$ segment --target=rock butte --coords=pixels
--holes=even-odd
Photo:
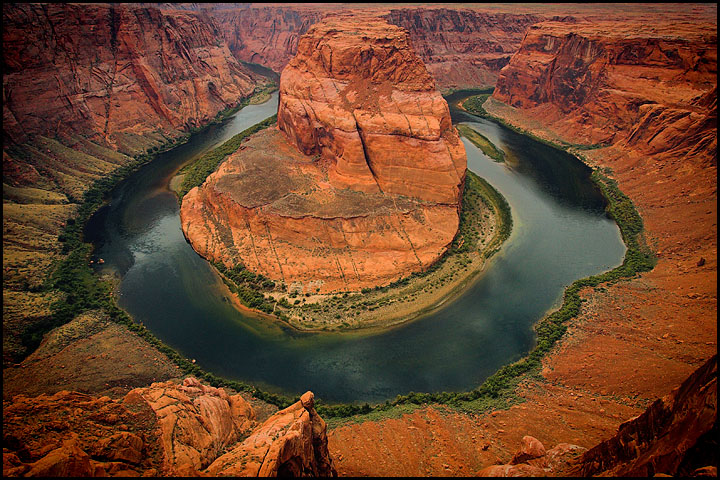
[[[181,216],[182,229],[195,250],[207,258],[231,266],[242,262],[251,270],[303,292],[351,291],[388,283],[429,267],[446,251],[458,229],[460,204],[466,168],[465,149],[452,125],[447,104],[436,90],[434,81],[412,49],[406,31],[377,18],[336,15],[312,27],[299,41],[297,56],[282,70],[277,129],[269,129],[253,137],[219,167],[201,187],[191,190],[182,201]]]

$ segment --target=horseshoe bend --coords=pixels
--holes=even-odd
[[[717,4],[78,4],[4,4],[3,10],[3,476],[717,476]]]
[[[458,231],[460,206],[467,164],[464,147],[451,123],[448,107],[417,54],[411,49],[407,32],[376,17],[336,16],[315,25],[298,41],[298,52],[281,73],[277,128],[271,127],[251,137],[199,187],[190,191],[183,199],[181,213],[182,231],[200,255],[231,268],[239,264],[303,294],[351,291],[385,285],[431,266],[445,253]]]

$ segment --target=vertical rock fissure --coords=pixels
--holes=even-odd
[[[251,245],[258,267],[258,271],[261,271],[261,265],[254,240],[254,237],[246,214],[243,219],[244,219],[247,231],[250,239]]]
[[[363,137],[363,133],[355,115],[354,110],[352,113],[362,148],[366,164],[380,192],[384,193],[378,181],[377,176],[373,168],[369,153],[367,149],[366,143]]]

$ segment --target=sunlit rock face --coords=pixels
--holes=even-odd
[[[221,165],[202,186],[189,192],[182,202],[181,221],[186,236],[201,256],[230,265],[243,264],[251,270],[304,292],[352,291],[388,283],[429,267],[446,251],[458,229],[460,204],[466,168],[465,149],[452,125],[448,107],[410,43],[407,32],[376,17],[332,16],[312,27],[299,41],[297,55],[282,72],[277,126],[255,135]]]

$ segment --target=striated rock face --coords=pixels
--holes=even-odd
[[[473,87],[494,85],[500,70],[518,49],[528,26],[548,18],[536,15],[508,13],[491,13],[462,8],[434,8],[410,7],[389,9],[379,6],[374,8],[363,7],[385,18],[387,22],[408,30],[414,48],[438,83],[439,88]],[[210,13],[216,20],[233,55],[241,60],[265,65],[280,73],[297,52],[299,38],[324,16],[339,7],[304,5],[269,6],[228,9],[214,7]]]
[[[688,26],[659,24],[651,31],[636,22],[620,23],[574,23],[548,22],[531,26],[520,49],[500,74],[493,98],[526,112],[557,130],[567,132],[581,143],[610,144],[651,155],[663,153],[673,157],[691,156],[702,162],[716,163],[717,81],[716,25],[699,23]]]
[[[500,71],[509,61],[511,57],[519,48],[524,35],[529,26],[544,19],[536,15],[504,13],[489,13],[457,8],[411,8],[393,9],[385,17],[389,23],[405,28],[409,31],[412,44],[441,88],[473,87],[494,85]]]
[[[325,422],[315,412],[312,392],[308,392],[295,404],[273,415],[259,426],[253,408],[239,395],[228,395],[223,389],[206,386],[190,376],[179,385],[170,381],[132,390],[121,400],[64,391],[51,396],[43,395],[35,397],[16,396],[12,402],[4,402],[3,430],[4,434],[3,476],[186,476],[236,474],[247,476],[276,476],[286,474],[313,476],[337,476],[328,452]]]
[[[257,80],[230,55],[213,20],[207,14],[105,5],[17,4],[3,8],[3,126],[5,137],[22,144],[33,134],[64,137],[75,133],[127,153],[135,151],[141,136],[148,134],[176,136],[179,129],[200,124],[211,119],[220,111],[252,93]]]
[[[319,154],[332,164],[329,173],[331,183],[337,187],[362,191],[398,194],[441,203],[458,204],[466,167],[464,147],[452,125],[447,104],[435,88],[435,83],[410,45],[407,32],[377,19],[352,16],[337,16],[313,27],[300,41],[297,55],[284,70],[281,78],[278,126],[301,152],[307,155]]]
[[[232,9],[214,10],[212,14],[223,34],[230,51],[237,59],[248,62],[262,64],[280,73],[297,51],[298,40],[311,26],[320,20],[323,14],[322,10],[296,5],[291,7],[275,6],[250,7],[243,9]]]
[[[384,284],[428,267],[444,253],[457,232],[459,207],[466,167],[465,150],[451,123],[447,104],[434,87],[433,80],[410,47],[407,33],[378,19],[339,16],[313,27],[300,41],[298,56],[282,72],[277,128],[257,134],[219,167],[200,188],[191,190],[182,202],[181,223],[186,236],[200,255],[232,265],[243,263],[251,270],[304,292],[348,291]]]

